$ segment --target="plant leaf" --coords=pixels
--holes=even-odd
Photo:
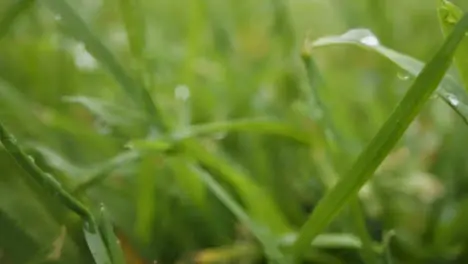
[[[364,29],[353,29],[341,35],[335,36],[324,37],[312,42],[307,40],[305,47],[311,53],[314,49],[328,47],[338,45],[353,45],[373,51],[382,56],[388,59],[411,75],[416,76],[420,73],[424,66],[424,64],[418,60],[388,48],[380,44],[378,39],[370,30]],[[455,80],[453,76],[446,74],[435,93],[442,99],[468,124],[468,95],[461,85]]]
[[[434,57],[424,68],[386,122],[358,158],[347,174],[344,175],[338,182],[319,202],[309,218],[303,226],[295,243],[293,251],[293,255],[296,260],[300,259],[304,253],[309,247],[311,242],[332,220],[344,206],[347,202],[352,200],[359,190],[372,175],[380,164],[404,133],[410,124],[428,100],[439,84],[451,64],[452,58],[455,51],[468,29],[468,15],[465,15],[457,25],[454,30]],[[375,44],[374,40],[368,39],[367,44]]]

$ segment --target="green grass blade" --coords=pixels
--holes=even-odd
[[[272,263],[288,263],[279,248],[279,244],[273,235],[252,219],[250,217],[244,210],[229,194],[212,176],[202,169],[192,165],[191,170],[199,176],[200,180],[204,182],[207,186],[217,197],[243,224],[247,226],[260,242],[264,248],[265,253],[270,261],[275,261]]]
[[[129,75],[121,64],[117,60],[108,48],[100,41],[86,24],[84,20],[78,15],[66,1],[60,0],[41,0],[41,2],[56,14],[61,17],[60,23],[61,22],[68,34],[85,44],[87,51],[97,59],[101,64],[107,68],[123,90],[133,101],[138,106],[143,105],[143,109],[147,115],[149,121],[161,129],[164,127],[162,123],[160,114],[153,101],[149,93],[141,83],[136,81]]]
[[[5,128],[0,121],[0,141],[8,152],[20,166],[24,170],[44,189],[52,195],[57,196],[64,205],[82,217],[87,220],[92,219],[92,216],[89,210],[80,202],[69,194],[53,176],[41,170],[30,157],[25,154],[17,144],[15,139]]]
[[[374,52],[386,58],[392,62],[412,76],[416,76],[420,73],[424,66],[424,64],[416,59],[388,48],[380,44],[376,36],[374,36],[372,32],[366,29],[353,29],[341,35],[324,37],[312,42],[307,40],[305,48],[311,50],[327,47],[341,45],[354,45]],[[468,95],[465,90],[453,77],[448,74],[446,74],[436,92],[437,96],[441,98],[446,103],[468,124]]]
[[[346,164],[349,159],[342,154],[350,153],[346,147],[350,144],[345,141],[343,136],[336,127],[329,110],[321,98],[319,91],[320,89],[324,89],[325,84],[316,64],[311,55],[306,49],[302,55],[302,60],[304,64],[310,88],[312,90],[309,96],[309,102],[311,114],[318,111],[322,114],[315,118],[320,125],[325,135],[325,140],[327,144],[328,152],[327,158],[329,163],[335,164],[337,166],[344,164]],[[359,200],[355,200],[351,204],[350,208],[354,231],[357,233],[362,241],[363,246],[360,253],[365,263],[372,264],[377,263],[377,256],[372,247],[372,240],[368,232],[364,222],[365,215],[359,204]],[[336,181],[336,177],[334,177],[323,183],[329,188],[331,188],[331,183]]]
[[[260,186],[245,172],[222,155],[221,151],[209,151],[205,148],[197,144],[191,144],[191,142],[187,142],[184,146],[187,152],[187,154],[193,157],[203,165],[218,172],[222,180],[227,182],[233,186],[244,201],[252,218],[257,222],[261,223],[268,227],[273,234],[280,235],[289,233],[290,229],[283,215],[279,210],[274,202],[266,191]]]
[[[284,123],[268,119],[241,119],[237,120],[233,120],[194,125],[187,127],[180,131],[175,132],[161,139],[141,140],[133,140],[130,145],[134,146],[140,149],[148,149],[162,151],[166,151],[172,148],[176,144],[185,140],[189,140],[198,137],[208,136],[214,134],[222,132],[230,133],[231,132],[249,132],[280,136],[291,139],[302,144],[311,145],[312,141],[308,133],[295,128]]]
[[[445,36],[449,35],[452,31],[457,22],[460,20],[463,15],[463,11],[458,7],[450,2],[446,0],[440,0],[438,9],[439,19],[443,32]],[[456,52],[454,58],[455,63],[466,90],[468,91],[468,39],[462,40],[462,42]]]
[[[93,257],[96,264],[112,264],[110,256],[105,244],[100,233],[99,229],[95,228],[90,228],[86,227],[83,229],[86,242],[87,242],[89,249]],[[89,227],[97,227],[95,223],[89,222],[88,221]]]
[[[21,13],[29,8],[34,2],[33,0],[18,0],[20,1],[15,1],[6,12],[4,12],[3,16],[0,20],[0,40],[5,36],[14,22]]]
[[[404,133],[410,124],[428,100],[439,84],[451,64],[452,58],[455,51],[468,29],[468,15],[465,15],[457,25],[452,33],[447,39],[441,48],[429,63],[425,66],[392,114],[381,128],[377,134],[358,158],[348,173],[341,178],[338,182],[319,202],[311,215],[302,228],[298,238],[294,246],[293,254],[296,259],[300,259],[309,246],[311,242],[332,220],[339,212],[348,201],[352,200],[359,190],[372,175],[380,164]]]
[[[107,247],[110,256],[112,260],[112,264],[125,264],[125,259],[123,251],[121,247],[118,239],[114,232],[113,225],[107,211],[102,204],[100,209],[99,226],[101,231],[103,239]]]

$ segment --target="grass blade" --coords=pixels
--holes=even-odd
[[[407,128],[436,89],[451,64],[452,58],[455,51],[468,29],[468,15],[465,15],[457,25],[454,30],[437,53],[421,72],[389,118],[366,148],[360,155],[348,173],[341,178],[338,182],[320,201],[308,220],[304,225],[294,246],[293,253],[296,260],[300,259],[309,246],[311,242],[330,222],[339,212],[348,201],[352,200],[359,190],[372,175],[380,164],[404,133]]]
[[[341,35],[325,37],[312,42],[306,41],[306,49],[314,49],[340,45],[354,45],[369,50],[373,51],[389,60],[412,76],[416,76],[420,73],[424,66],[424,64],[416,59],[388,48],[380,44],[376,36],[374,36],[372,32],[366,29],[353,29]],[[443,99],[468,125],[468,95],[465,90],[453,77],[448,74],[446,74],[436,92],[437,96]]]
[[[86,241],[96,264],[112,264],[108,251],[100,233],[98,229],[96,228],[86,228],[86,226],[83,230]],[[88,222],[90,225],[94,225],[95,227],[97,226],[93,223]]]
[[[118,239],[114,232],[112,223],[107,211],[103,205],[101,205],[100,212],[100,219],[99,224],[103,239],[108,249],[113,264],[125,264],[125,257],[121,247]]]
[[[143,102],[143,107],[149,121],[160,129],[164,129],[159,111],[156,107],[149,93],[142,84],[136,81],[129,75],[121,64],[117,60],[111,52],[93,33],[86,24],[84,20],[78,15],[66,1],[60,0],[42,0],[41,2],[56,14],[62,18],[60,21],[68,33],[78,40],[84,43],[88,52],[92,55],[103,65],[107,68],[123,90],[133,101],[137,105],[141,105]]]
[[[445,36],[449,35],[452,31],[456,23],[460,20],[463,15],[463,11],[458,7],[450,2],[446,0],[440,0],[438,9],[439,19],[443,32]],[[462,40],[462,42],[456,52],[454,58],[455,63],[466,90],[468,91],[468,39]]]
[[[29,8],[32,3],[33,5],[34,1],[32,0],[19,0],[12,4],[10,8],[4,14],[2,19],[0,19],[0,40],[6,35],[10,28],[13,24],[15,20],[21,13]]]
[[[192,165],[191,168],[207,186],[239,220],[251,230],[251,231],[261,243],[263,245],[265,252],[268,257],[270,261],[277,261],[273,263],[287,263],[284,256],[280,250],[275,238],[271,233],[265,230],[253,220],[250,217],[243,209],[215,179],[209,174],[196,166]]]
[[[73,211],[86,220],[92,219],[92,216],[89,210],[80,202],[69,194],[53,176],[42,171],[34,162],[30,157],[26,155],[16,143],[16,139],[7,131],[0,121],[0,141],[8,152],[20,166],[24,170],[44,189],[52,195],[57,196],[62,203],[71,210]]]

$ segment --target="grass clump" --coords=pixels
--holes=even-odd
[[[157,1],[135,0],[77,2],[58,0],[0,2],[0,257],[0,263],[266,263],[463,263],[468,256],[467,237],[463,224],[466,219],[466,136],[468,109],[465,54],[468,19],[459,2],[439,1],[436,7],[424,1],[361,1],[344,4],[339,2],[266,0],[262,1]]]

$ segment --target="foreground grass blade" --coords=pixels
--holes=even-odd
[[[440,0],[438,9],[439,19],[443,32],[445,36],[449,35],[452,31],[457,22],[460,20],[463,15],[463,11],[458,7],[450,2],[446,0]],[[464,39],[455,53],[454,60],[461,78],[463,81],[466,90],[468,91],[468,39]]]
[[[107,252],[103,246],[103,242],[93,216],[89,210],[79,201],[69,194],[53,176],[41,170],[34,162],[31,157],[27,156],[16,143],[16,139],[5,129],[2,123],[0,123],[0,141],[6,150],[15,160],[21,168],[27,172],[41,187],[52,195],[56,197],[68,208],[80,216],[84,222],[84,234],[90,250],[97,263],[95,264],[112,264],[108,259]]]
[[[372,175],[380,164],[404,133],[410,124],[428,100],[437,87],[451,63],[453,55],[458,45],[464,37],[465,33],[468,29],[468,15],[465,15],[457,25],[451,35],[447,38],[442,47],[433,58],[425,67],[398,105],[392,114],[381,128],[377,134],[358,158],[348,173],[341,178],[338,182],[319,202],[309,218],[301,229],[299,236],[293,248],[294,259],[299,260],[308,248],[311,242],[332,220],[339,212],[347,202],[352,200],[359,190]]]
[[[425,64],[413,58],[390,49],[380,44],[378,39],[369,30],[363,29],[353,29],[341,35],[325,37],[312,42],[306,42],[306,49],[314,49],[340,45],[353,45],[373,51],[391,61],[410,75],[416,76],[420,73]],[[468,125],[468,95],[465,90],[453,77],[448,74],[446,74],[436,92],[437,96],[443,99]]]
[[[124,68],[117,60],[107,47],[94,35],[83,20],[72,8],[66,1],[60,0],[41,0],[42,3],[55,13],[61,17],[61,22],[69,34],[85,44],[87,51],[92,55],[103,65],[108,69],[123,90],[133,101],[137,105],[143,105],[144,110],[147,114],[148,120],[162,130],[164,126],[163,126],[160,114],[147,90],[143,86],[142,84],[136,81],[126,72]]]
[[[87,243],[95,262],[95,264],[112,264],[110,256],[105,244],[99,231],[97,228],[90,229],[90,228],[85,227],[84,230],[84,235]]]
[[[39,184],[52,195],[58,197],[63,204],[70,209],[86,220],[92,219],[92,216],[89,210],[80,202],[69,194],[53,176],[42,171],[34,162],[31,157],[27,156],[16,143],[16,139],[7,131],[0,121],[0,141],[8,152],[15,160],[23,170],[24,170]]]
[[[106,245],[113,264],[125,264],[125,257],[123,251],[121,247],[118,239],[114,232],[113,225],[107,211],[103,205],[101,205],[100,212],[99,226],[102,233],[103,239]]]

